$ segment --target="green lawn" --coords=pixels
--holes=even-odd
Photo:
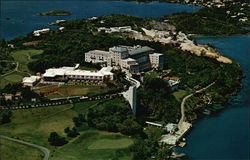
[[[28,76],[28,73],[32,73],[28,68],[27,64],[30,62],[35,60],[33,56],[41,54],[44,51],[40,50],[28,49],[30,50],[20,50],[11,52],[11,56],[14,58],[15,62],[18,62],[19,64],[18,70],[20,71],[20,72],[14,72],[10,74],[4,76],[0,76],[0,89],[7,85],[7,84],[11,83],[11,84],[19,82],[21,82],[23,77]]]
[[[71,96],[79,96],[83,95],[86,96],[91,96],[99,94],[108,92],[109,90],[110,89],[104,86],[92,85],[65,85],[58,87],[59,86],[55,86],[47,88],[35,90],[33,90],[37,93],[44,93],[48,92],[57,88],[58,90],[55,92],[48,95],[48,98],[52,99],[53,98],[59,98]]]
[[[3,87],[10,83],[11,84],[17,83],[22,81],[23,77],[28,76],[28,74],[18,72],[14,72],[12,73],[4,76],[0,76],[0,89],[5,88]]]
[[[185,90],[178,90],[173,93],[173,94],[175,98],[179,101],[181,101],[184,97],[190,93],[189,91]]]
[[[27,50],[20,50],[12,52],[11,55],[17,63],[18,61],[19,63],[19,67],[18,69],[23,72],[30,72],[28,73],[32,72],[28,69],[27,64],[30,62],[34,61],[36,59],[32,56],[38,55],[43,53],[43,51],[41,50],[29,49]]]
[[[43,154],[42,152],[37,149],[30,147],[16,142],[8,141],[10,140],[0,139],[0,152],[1,150],[0,159],[3,160],[42,160]]]
[[[114,149],[125,148],[131,145],[132,145],[132,141],[130,139],[126,138],[122,138],[118,139],[101,139],[96,141],[89,146],[88,149]]]
[[[48,144],[47,140],[49,136],[50,132],[54,131],[61,135],[66,137],[64,130],[67,127],[73,127],[72,118],[76,116],[80,113],[82,113],[85,115],[89,108],[94,107],[101,107],[103,103],[114,104],[121,103],[119,98],[115,99],[109,100],[90,101],[73,104],[64,105],[47,107],[48,108],[41,108],[18,110],[13,111],[13,115],[11,119],[11,123],[0,125],[0,134],[16,137],[37,144],[47,147],[51,150],[51,159],[60,160],[74,159],[89,160],[102,160],[111,159],[115,157],[118,157],[125,160],[131,159],[131,153],[129,153],[128,148],[132,143],[133,145],[133,140],[127,136],[124,136],[118,133],[114,133],[102,131],[90,128],[85,124],[81,129],[80,134],[77,138],[69,139],[69,143],[61,147],[54,147]]]
[[[106,160],[110,159],[111,160],[116,157],[117,159],[130,160],[132,159],[132,155],[133,154],[129,153],[128,147],[133,143],[132,139],[124,136],[117,133],[112,133],[93,130],[90,129],[83,132],[81,132],[81,136],[80,136],[70,143],[56,150],[53,154],[51,160],[61,160],[72,159],[79,160],[77,159],[86,160]],[[120,144],[121,142],[125,144]]]
[[[72,105],[62,105],[60,106],[56,106],[45,108],[39,108],[23,110],[19,110],[13,111],[13,115],[11,120],[12,122],[8,124],[2,125],[0,127],[0,133],[2,134],[14,136],[18,137],[27,141],[30,141],[44,146],[48,146],[47,139],[50,133],[51,132],[55,131],[62,135],[64,135],[64,130],[67,126],[72,127],[73,125],[72,118],[78,114],[72,110],[71,109]]]

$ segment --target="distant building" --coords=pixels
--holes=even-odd
[[[104,31],[104,32],[108,33],[123,32],[130,32],[134,31],[131,26],[123,26],[121,27],[109,27],[111,28],[101,27],[97,28],[98,32]]]
[[[22,82],[23,86],[25,86],[32,87],[40,81],[41,77],[39,76],[31,76],[29,77],[24,77]]]
[[[46,29],[37,30],[33,31],[33,35],[36,36],[40,36],[42,34],[47,33],[51,30],[48,28],[44,28]]]
[[[168,82],[168,83],[172,90],[176,90],[178,87],[179,82],[180,84],[180,78],[178,77],[163,77],[163,80]]]
[[[14,95],[12,94],[4,94],[4,98],[7,102],[7,100],[12,100]]]
[[[66,28],[64,27],[59,27],[58,29],[61,31],[62,31]]]
[[[20,92],[16,92],[15,96],[15,100],[18,100],[22,98],[22,93]]]
[[[88,62],[101,64],[105,64],[108,66],[120,66],[123,71],[128,72],[132,74],[136,74],[146,70],[148,70],[152,68],[159,69],[163,69],[164,59],[164,58],[163,54],[158,53],[154,53],[154,49],[151,48],[146,46],[142,46],[136,45],[138,46],[115,46],[111,48],[109,48],[109,51],[103,51],[95,50],[85,53],[85,62]]]

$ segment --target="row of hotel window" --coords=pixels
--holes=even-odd
[[[77,78],[90,79],[103,79],[104,76],[88,76],[74,75],[69,75],[69,78]]]

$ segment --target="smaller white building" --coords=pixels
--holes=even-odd
[[[42,34],[47,33],[51,30],[48,28],[44,28],[46,29],[37,30],[33,31],[33,35],[36,36],[40,36]]]
[[[75,67],[63,67],[59,68],[53,68],[47,69],[45,73],[43,74],[43,78],[44,82],[48,83],[49,82],[66,82],[69,80],[83,80],[98,81],[102,81],[105,79],[113,80],[113,73],[111,72],[112,68],[113,67],[103,67],[101,70],[97,71],[91,71],[78,69]]]
[[[103,63],[108,61],[108,59],[110,56],[109,52],[105,51],[97,50],[93,50],[91,51],[90,51],[86,53],[85,54],[85,62],[90,62],[95,64],[98,63]]]
[[[23,86],[25,86],[32,87],[40,81],[41,77],[39,76],[31,76],[29,77],[24,77],[22,82]]]
[[[134,74],[139,72],[139,64],[135,61],[137,60],[130,58],[126,58],[128,59],[122,59],[121,62],[121,67],[123,71],[128,72],[127,74],[130,73]]]
[[[61,31],[62,31],[66,28],[64,27],[59,27],[58,29]]]
[[[57,24],[62,23],[67,21],[65,20],[56,20],[56,21]]]
[[[150,61],[151,65],[152,68],[157,69],[163,69],[164,61],[164,55],[160,53],[152,53],[154,54],[149,54]]]

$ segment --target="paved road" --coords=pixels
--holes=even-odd
[[[6,136],[0,135],[0,138],[6,139],[12,141],[26,145],[36,148],[40,150],[44,153],[44,157],[43,160],[47,160],[49,159],[49,155],[50,153],[49,149],[46,148],[42,146],[34,144],[20,140],[12,138]]]
[[[194,95],[194,93],[192,93],[183,98],[181,105],[181,118],[178,124],[178,126],[182,126],[180,125],[184,122],[182,121],[185,121],[185,103],[187,99]],[[199,93],[205,90],[214,84],[216,83],[214,82],[205,87],[199,90],[195,91],[195,93]]]

